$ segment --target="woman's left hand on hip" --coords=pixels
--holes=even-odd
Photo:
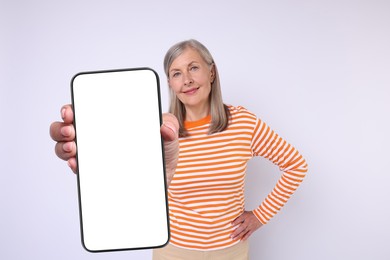
[[[244,241],[251,236],[253,232],[260,228],[262,224],[251,211],[243,211],[245,212],[238,217],[232,222],[232,225],[235,226],[235,229],[231,235],[231,238],[235,240],[242,240]]]

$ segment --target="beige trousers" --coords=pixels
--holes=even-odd
[[[208,251],[203,251],[183,249],[169,244],[162,248],[153,250],[153,260],[249,260],[249,243],[247,239],[246,241],[242,241],[235,245],[224,249]]]

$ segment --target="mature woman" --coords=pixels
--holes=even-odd
[[[152,258],[156,260],[169,259],[230,259],[235,260],[248,259],[248,237],[273,217],[287,201],[302,181],[307,170],[306,162],[296,149],[281,138],[260,119],[243,107],[228,106],[223,103],[217,67],[208,49],[195,39],[178,43],[169,49],[164,60],[164,67],[170,90],[170,113],[174,115],[166,114],[161,131],[166,142],[168,167],[167,171],[171,180],[168,190],[171,227],[171,237],[170,244],[163,248],[154,250]],[[279,167],[282,173],[280,178],[273,190],[256,209],[250,210],[244,208],[244,183],[247,161],[254,156],[261,156],[267,158]],[[57,141],[56,150],[58,157],[67,160],[74,172],[77,167],[74,158],[76,148],[73,142],[74,134],[71,117],[73,113],[69,105],[62,109],[63,122],[54,122],[51,127],[51,136]],[[179,142],[178,159],[177,155],[177,133]]]

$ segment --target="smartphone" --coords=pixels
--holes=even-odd
[[[94,252],[156,248],[165,246],[169,240],[169,220],[166,185],[163,141],[160,132],[162,121],[159,79],[158,74],[150,68],[133,68],[128,69],[82,72],[75,75],[71,81],[71,91],[76,137],[78,170],[77,174],[81,233],[82,244],[87,251]]]

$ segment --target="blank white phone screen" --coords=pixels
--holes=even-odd
[[[79,73],[72,80],[72,96],[76,134],[78,170],[78,181],[82,242],[86,250],[93,252],[117,250],[151,248],[164,246],[169,241],[169,225],[162,140],[160,135],[161,113],[159,83],[157,73],[147,68]]]

